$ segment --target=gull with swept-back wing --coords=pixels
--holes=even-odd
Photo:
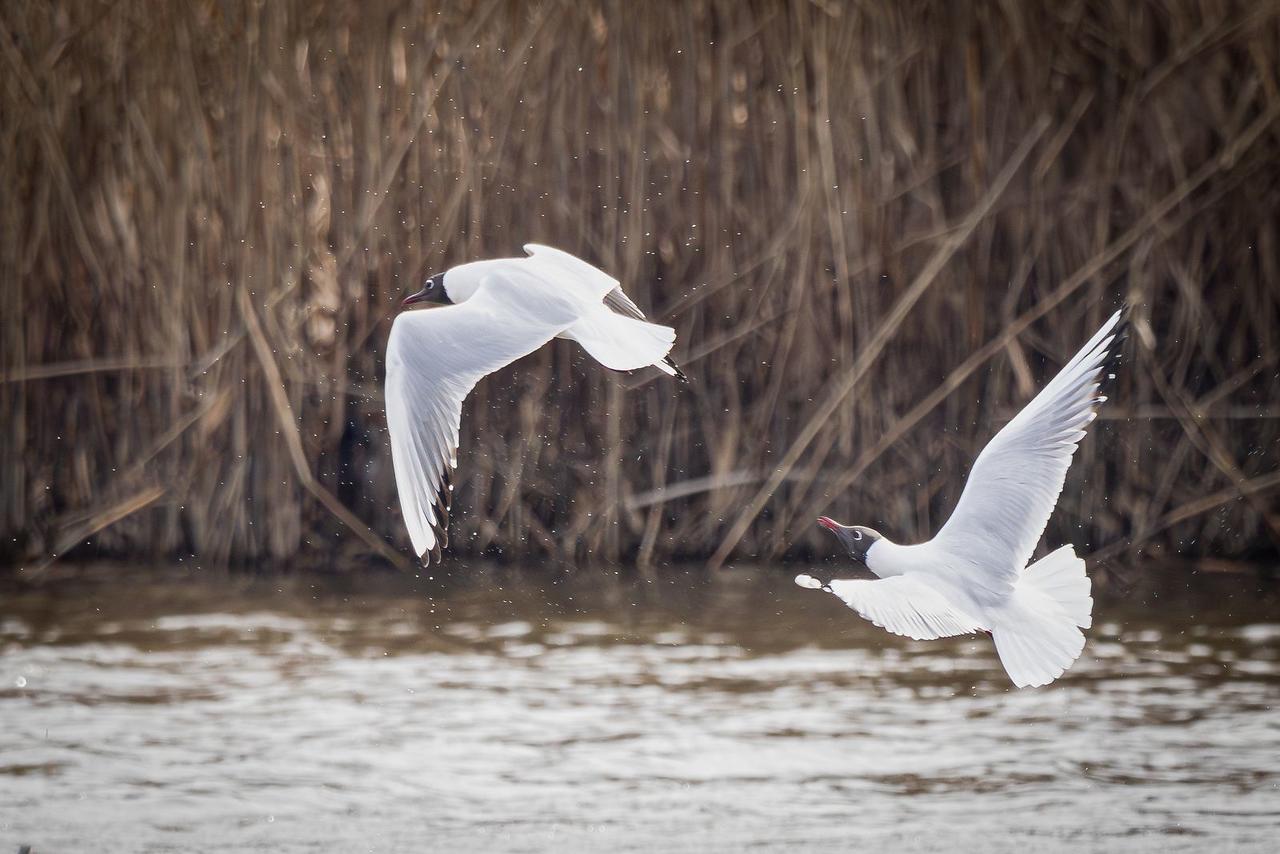
[[[650,323],[613,277],[567,252],[528,243],[525,257],[470,262],[429,277],[420,291],[405,299],[403,304],[441,303],[444,307],[400,314],[393,325],[387,348],[385,406],[398,492],[404,519],[416,554],[438,559],[447,540],[447,528],[463,401],[481,378],[530,353],[557,336],[577,341],[602,365],[613,370],[633,370],[651,365],[683,380],[684,375],[668,355],[677,334],[671,327]]]

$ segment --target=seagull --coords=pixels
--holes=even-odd
[[[867,620],[895,634],[923,641],[985,631],[993,638],[1001,662],[1016,687],[1041,687],[1060,677],[1080,655],[1092,617],[1091,585],[1083,562],[1068,544],[1027,566],[1057,502],[1076,448],[1106,397],[1098,393],[1104,375],[1117,360],[1123,335],[1123,308],[1115,313],[1037,396],[987,444],[975,462],[954,512],[934,538],[921,544],[899,545],[870,527],[844,525],[824,516],[817,522],[832,532],[855,560],[862,562],[878,579],[823,579],[804,573],[794,579],[799,586],[831,592]]]
[[[456,466],[462,403],[479,379],[534,351],[556,336],[576,341],[606,368],[623,371],[652,366],[684,381],[688,379],[668,355],[677,336],[673,328],[651,323],[611,275],[566,252],[536,243],[524,246],[527,257],[484,260],[463,264],[427,278],[422,289],[403,300],[403,307],[427,303],[444,304],[428,311],[401,312],[392,326],[386,354],[385,406],[398,493],[403,516],[415,553],[438,561],[447,542],[447,523]]]

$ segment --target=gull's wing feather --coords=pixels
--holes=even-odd
[[[618,314],[638,320],[647,320],[645,314],[624,292],[619,281],[591,264],[567,252],[540,244],[530,243],[523,247],[530,257],[580,282],[596,296],[602,296],[605,305]]]
[[[558,278],[591,294],[594,299],[602,299],[616,290],[621,297],[622,303],[639,312],[632,301],[622,293],[619,281],[593,265],[567,252],[551,247],[530,242],[523,247],[529,256],[529,260],[540,266],[544,266],[551,278]]]
[[[620,286],[606,294],[603,301],[606,306],[616,313],[637,320],[646,320],[645,314],[623,291]]]
[[[417,555],[436,554],[447,541],[446,528],[452,487],[451,474],[456,465],[462,402],[480,378],[536,350],[573,322],[575,315],[560,304],[539,302],[535,289],[513,290],[485,282],[469,300],[460,304],[399,314],[388,340],[385,405],[394,468],[403,517]]]
[[[918,640],[927,640],[973,633],[983,629],[981,622],[954,605],[943,592],[931,585],[927,577],[916,574],[890,577],[882,580],[833,580],[825,587],[861,616],[889,632]],[[806,575],[796,579],[803,586],[813,586]]]
[[[933,541],[938,548],[985,572],[968,580],[992,592],[1006,592],[1026,566],[1059,498],[1074,451],[1105,397],[1099,394],[1102,374],[1119,350],[1123,310],[1115,312],[1057,376],[987,444],[975,462],[955,510]]]

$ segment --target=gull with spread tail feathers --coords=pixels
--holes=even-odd
[[[878,579],[818,578],[816,572],[797,576],[798,585],[832,592],[864,618],[893,633],[920,640],[983,632],[990,633],[1008,677],[1019,687],[1046,685],[1061,676],[1083,651],[1085,629],[1091,625],[1091,585],[1083,562],[1068,544],[1027,566],[1061,493],[1074,452],[1105,397],[1098,392],[1104,375],[1117,357],[1122,339],[1124,310],[1117,311],[1055,377],[978,455],[953,515],[931,541],[903,546],[864,526],[846,526],[822,516],[818,524],[832,531],[851,556],[863,563]]]

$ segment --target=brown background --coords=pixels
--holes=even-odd
[[[812,524],[819,511],[878,527],[901,541],[929,534],[951,509],[975,452],[1123,299],[1133,305],[1134,332],[1110,402],[1081,452],[1047,537],[1131,561],[1140,554],[1273,561],[1280,541],[1278,363],[1280,359],[1280,6],[1276,3],[462,3],[5,3],[0,9],[0,307],[0,537],[14,566],[68,551],[139,556],[195,554],[208,563],[297,559],[341,565],[379,549],[406,555],[379,401],[382,350],[399,299],[432,272],[539,240],[576,252],[619,276],[638,303],[679,330],[676,354],[694,381],[682,389],[662,376],[610,374],[559,340],[480,385],[464,413],[452,552],[588,562],[795,557],[832,549]]]

